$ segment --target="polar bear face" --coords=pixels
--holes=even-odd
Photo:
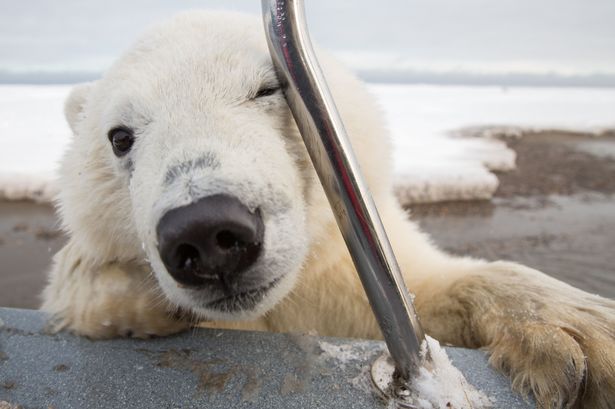
[[[309,236],[306,226],[306,184],[313,179],[304,148],[276,78],[258,19],[228,14],[194,13],[177,18],[147,34],[117,62],[98,82],[76,87],[66,103],[66,115],[76,137],[62,163],[60,205],[64,225],[90,258],[105,261],[147,260],[164,294],[172,303],[212,319],[249,319],[264,313],[291,290],[307,253]]]

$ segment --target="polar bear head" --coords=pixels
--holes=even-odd
[[[255,17],[227,13],[193,12],[181,15],[147,33],[96,82],[75,87],[66,103],[66,115],[75,137],[62,163],[59,205],[65,227],[86,258],[102,262],[147,262],[169,302],[211,319],[251,319],[268,310],[291,290],[308,254],[333,220],[279,85],[268,53],[261,21]],[[377,162],[383,160],[386,141],[366,148]],[[345,105],[365,106],[368,97],[356,90]],[[335,69],[333,76],[341,77],[341,83],[358,87],[354,78],[343,70]],[[351,109],[350,115],[363,116],[361,109]],[[363,128],[370,129],[369,119],[364,118]]]

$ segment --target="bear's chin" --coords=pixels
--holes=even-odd
[[[188,307],[193,314],[205,320],[238,321],[243,321],[254,320],[260,318],[270,310],[284,297],[279,294],[275,295],[273,293],[278,293],[275,282],[267,286],[237,294],[220,298],[216,300],[203,303],[196,302]]]
[[[215,311],[219,313],[234,314],[236,313],[241,314],[245,312],[249,312],[255,310],[264,300],[272,289],[276,286],[280,279],[276,279],[267,284],[258,288],[240,292],[236,294],[225,296],[209,302],[205,305],[205,309],[209,311]]]
[[[165,271],[161,274],[154,269],[160,288],[169,302],[185,312],[189,311],[192,315],[204,320],[237,321],[255,320],[263,316],[290,293],[296,282],[298,272],[287,273],[277,277],[268,282],[263,282],[263,286],[230,295],[221,295],[213,299],[206,289],[186,288],[179,284]]]

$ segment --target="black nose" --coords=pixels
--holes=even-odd
[[[233,293],[242,273],[257,260],[261,250],[264,233],[264,225],[259,211],[252,212],[236,198],[228,195],[218,194],[203,198],[189,205],[170,210],[160,220],[157,227],[158,248],[161,258],[167,269],[178,283],[189,286],[218,285],[227,293]]]

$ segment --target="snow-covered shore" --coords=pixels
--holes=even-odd
[[[396,191],[404,203],[463,199],[490,198],[497,187],[497,179],[491,170],[509,170],[514,168],[514,153],[501,142],[487,137],[461,137],[470,128],[481,129],[504,128],[518,131],[522,129],[553,129],[586,132],[598,134],[606,129],[615,129],[615,88],[571,88],[521,87],[510,88],[469,86],[400,85],[370,85],[371,90],[385,111],[393,138],[396,181]],[[56,166],[70,138],[70,131],[63,117],[63,102],[71,86],[57,85],[0,85],[0,198],[49,201],[55,192],[54,179]]]
[[[393,85],[371,85],[372,90],[383,106],[393,135],[396,190],[403,202],[427,202],[464,199],[486,199],[491,197],[497,187],[497,179],[491,171],[507,171],[515,167],[515,154],[504,143],[488,136],[498,132],[519,134],[523,130],[535,130],[548,129],[599,134],[608,129],[615,129],[615,89],[524,87],[509,88],[469,86]],[[466,136],[481,134],[481,138]]]

